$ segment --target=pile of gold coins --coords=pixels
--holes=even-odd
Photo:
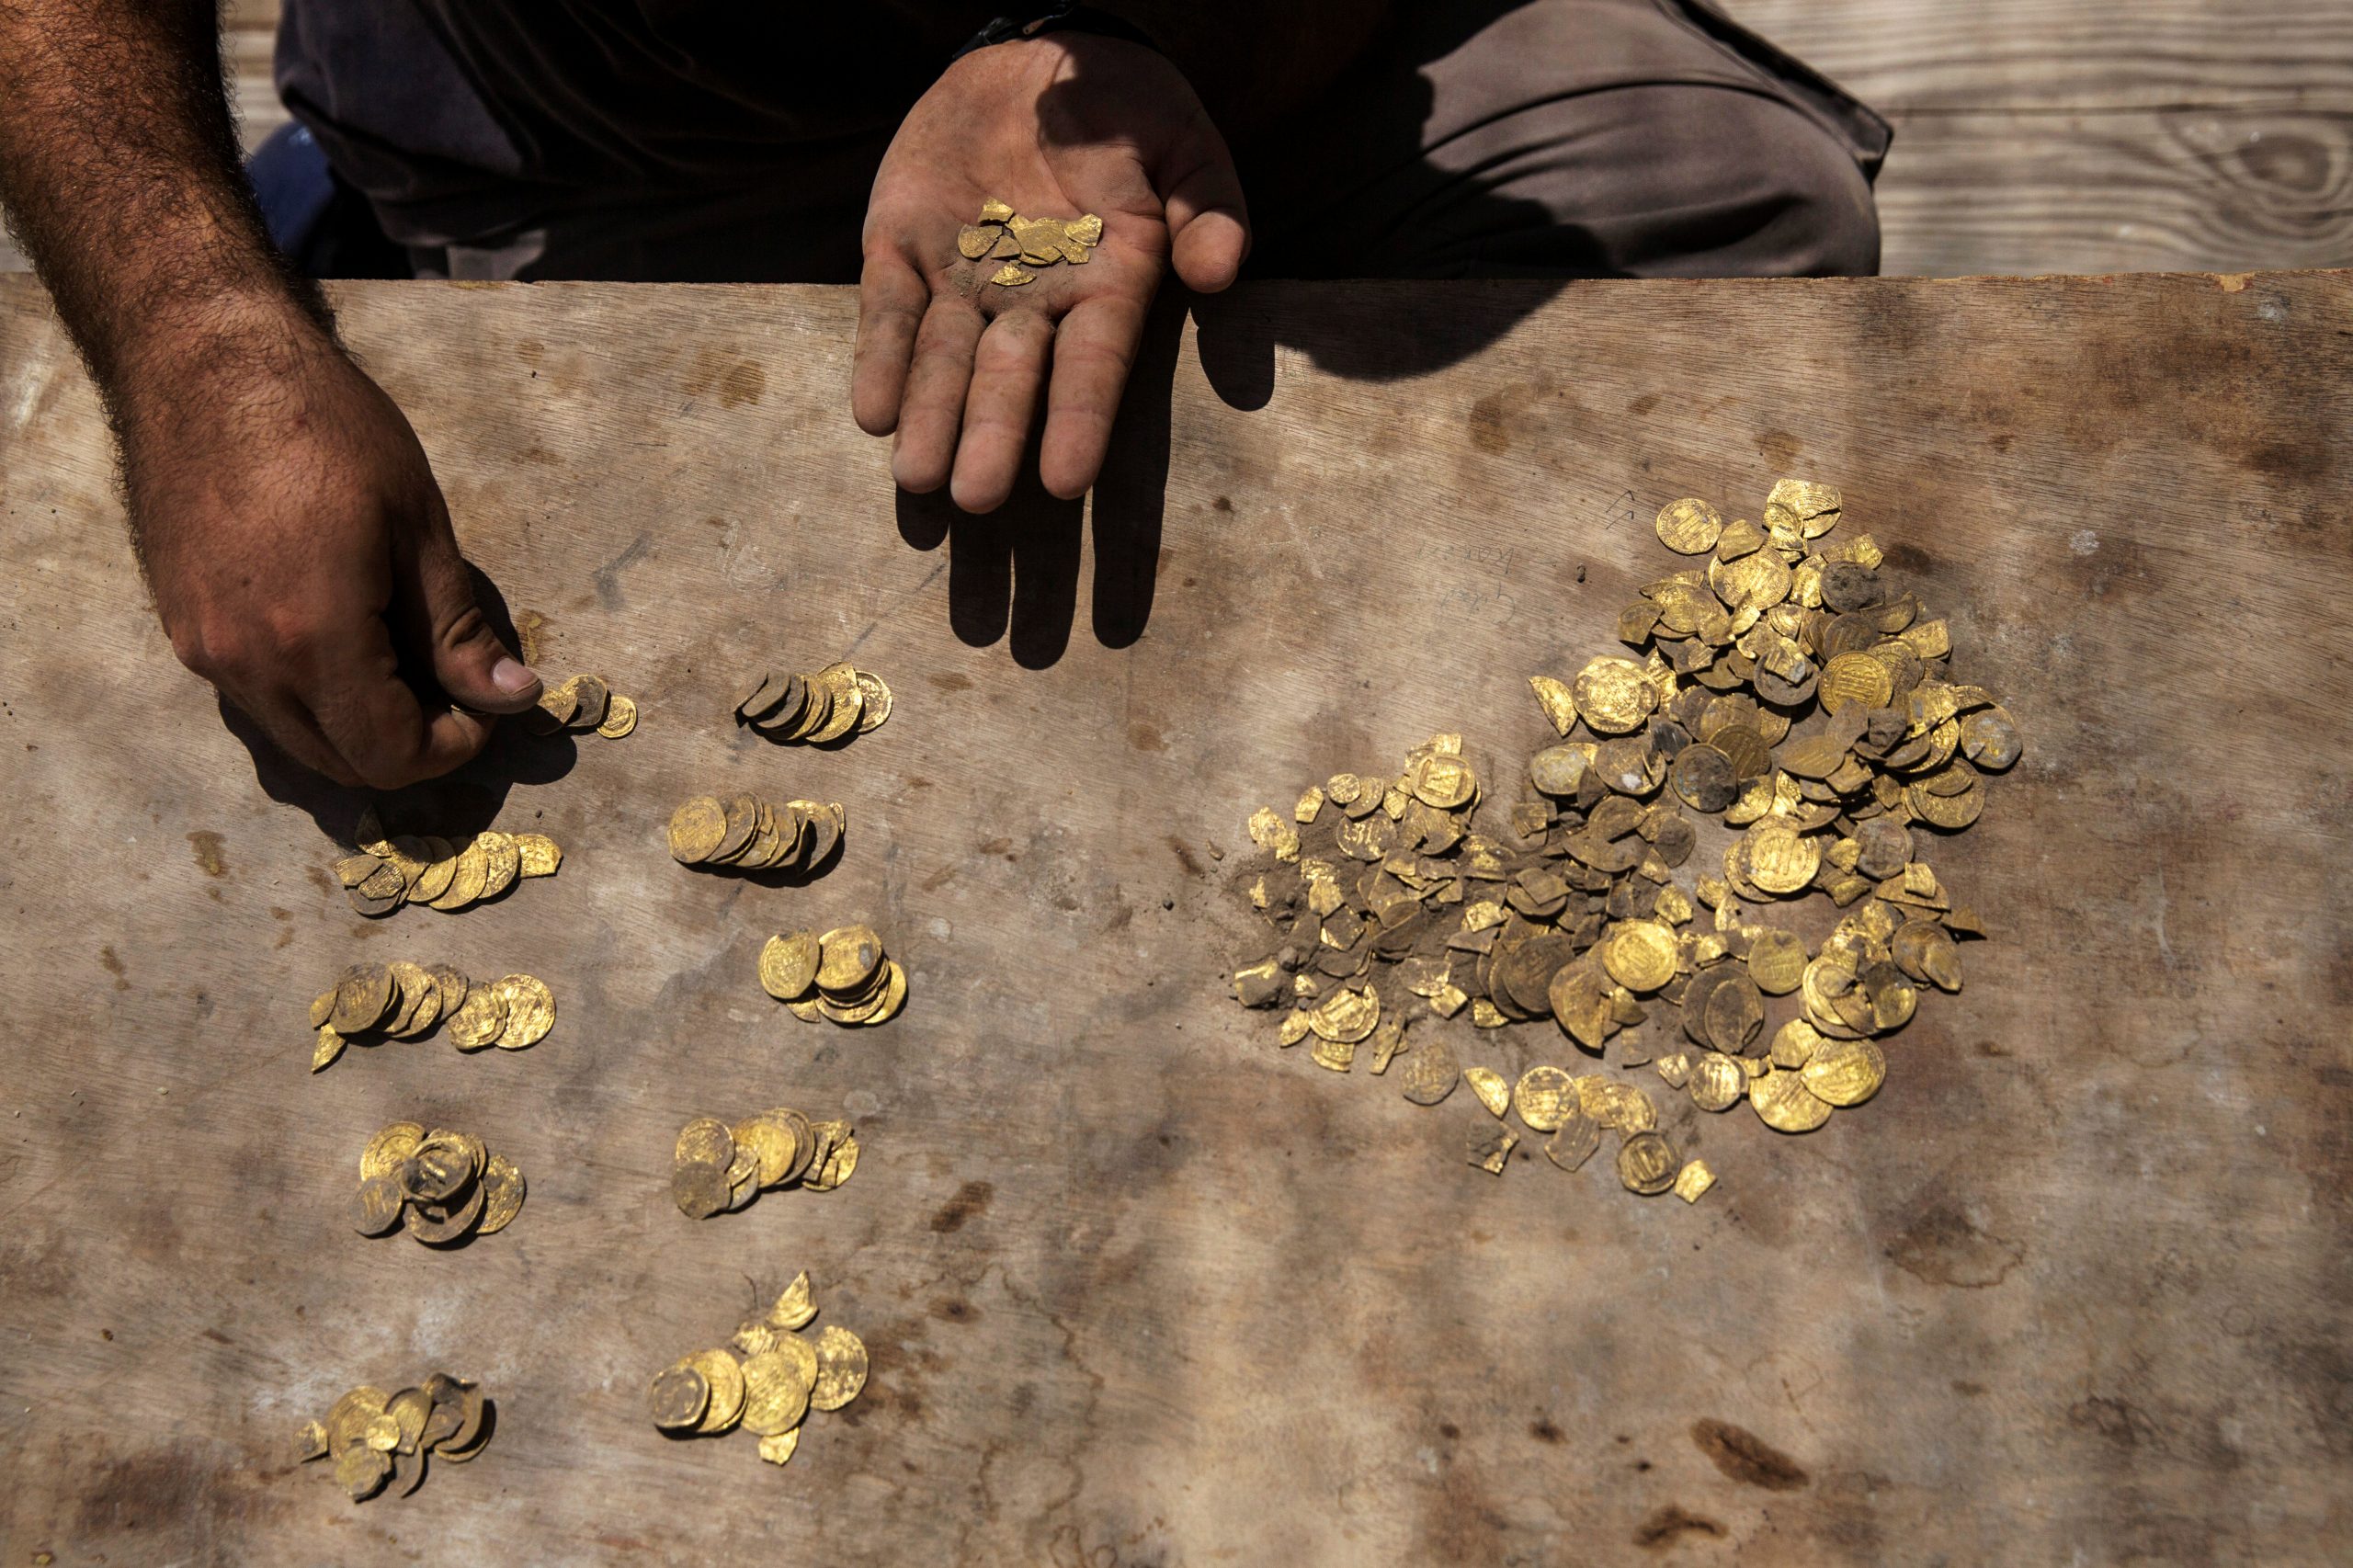
[[[840,803],[794,800],[778,807],[746,791],[722,799],[707,795],[691,797],[674,811],[666,829],[670,855],[682,865],[747,871],[779,870],[789,874],[807,873],[827,862],[846,835],[846,811]]]
[[[1306,790],[1290,813],[1261,808],[1247,825],[1269,861],[1250,892],[1280,945],[1233,976],[1244,1006],[1284,1008],[1279,1045],[1313,1039],[1316,1064],[1345,1074],[1366,1045],[1376,1074],[1403,1054],[1404,1097],[1434,1106],[1466,1081],[1495,1120],[1472,1138],[1471,1162],[1500,1174],[1518,1140],[1506,1118],[1547,1135],[1546,1155],[1569,1169],[1585,1163],[1604,1130],[1620,1134],[1618,1174],[1629,1190],[1697,1198],[1715,1178],[1703,1162],[1681,1160],[1647,1095],[1622,1079],[1539,1065],[1518,1078],[1458,1061],[1480,1031],[1549,1017],[1574,1045],[1623,1071],[1646,1066],[1703,1112],[1746,1103],[1774,1131],[1808,1132],[1879,1091],[1888,1062],[1880,1040],[1910,1020],[1925,990],[1961,988],[1960,940],[1987,934],[1925,859],[1938,835],[1965,830],[1984,810],[1984,778],[2014,765],[2022,748],[2017,723],[1987,690],[1949,677],[1949,630],[1882,570],[1882,550],[1867,534],[1828,542],[1844,507],[1828,486],[1783,480],[1768,495],[1761,527],[1690,498],[1663,507],[1655,527],[1664,544],[1710,561],[1649,584],[1619,619],[1618,636],[1645,657],[1595,656],[1570,678],[1531,676],[1536,700],[1561,740],[1532,756],[1521,797],[1492,831],[1474,822],[1481,787],[1456,735],[1433,736],[1395,777],[1341,774]],[[1818,943],[1757,916],[1820,892],[1844,915]],[[1676,873],[1700,853],[1701,824],[1726,838],[1687,886]],[[1467,1014],[1472,1031],[1454,1041],[1412,1037]],[[1770,1008],[1786,996],[1796,1014],[1768,1029]]]
[[[758,1437],[760,1459],[782,1466],[794,1456],[807,1411],[836,1412],[851,1403],[865,1387],[869,1368],[867,1350],[856,1333],[830,1324],[812,1339],[799,1333],[817,1315],[808,1278],[799,1274],[767,1312],[744,1321],[726,1346],[693,1352],[656,1375],[648,1387],[648,1405],[654,1426],[675,1437],[717,1436],[740,1426]]]
[[[767,672],[733,708],[737,722],[782,742],[829,744],[878,729],[891,717],[893,697],[881,677],[839,662],[813,674]]]
[[[478,1457],[489,1441],[494,1424],[494,1407],[473,1381],[436,1372],[418,1385],[390,1392],[367,1385],[352,1389],[336,1401],[324,1421],[306,1421],[297,1435],[296,1454],[300,1462],[329,1459],[337,1481],[355,1503],[365,1501],[391,1486],[397,1495],[408,1495],[423,1483],[428,1454],[455,1464]]]
[[[1059,264],[1084,265],[1103,235],[1103,220],[1092,212],[1075,219],[1028,218],[1016,213],[1009,204],[992,199],[983,203],[976,223],[961,227],[957,239],[958,253],[966,260],[1003,263],[988,281],[1001,287],[1019,287],[1035,279],[1032,269]]]
[[[379,918],[409,903],[451,914],[503,894],[520,879],[553,876],[561,865],[562,851],[552,839],[537,833],[512,835],[488,830],[454,838],[433,835],[386,835],[372,808],[363,812],[356,833],[358,852],[336,861],[332,871],[360,915]]]
[[[607,681],[595,675],[575,676],[544,692],[539,703],[523,716],[523,723],[531,733],[544,736],[564,732],[593,733],[608,739],[620,739],[632,733],[638,719],[638,709],[632,699],[611,691]]]
[[[851,925],[816,935],[804,930],[770,937],[758,957],[758,976],[763,988],[805,1023],[822,1018],[848,1028],[879,1025],[895,1017],[905,1003],[908,983],[904,969],[885,953],[881,937],[868,926]]]
[[[545,983],[530,974],[509,974],[487,984],[477,984],[449,964],[421,965],[404,960],[351,966],[311,1004],[310,1023],[316,1035],[311,1071],[321,1071],[339,1058],[347,1043],[372,1045],[389,1039],[420,1039],[440,1026],[455,1048],[467,1052],[494,1047],[511,1051],[528,1048],[546,1037],[555,1017],[555,1001]]]
[[[673,1196],[681,1212],[696,1220],[746,1209],[762,1190],[796,1187],[816,1192],[830,1191],[847,1182],[857,1166],[860,1150],[851,1123],[846,1119],[813,1122],[796,1108],[781,1108],[762,1111],[733,1125],[712,1117],[697,1117],[681,1129],[674,1148]]]
[[[504,1156],[491,1153],[479,1140],[462,1132],[427,1128],[415,1121],[396,1121],[381,1129],[366,1145],[359,1161],[360,1180],[348,1210],[354,1226],[363,1236],[380,1237],[400,1228],[427,1245],[448,1245],[503,1229],[520,1211],[527,1188],[521,1171]]]

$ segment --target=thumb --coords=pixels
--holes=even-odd
[[[430,642],[431,665],[436,678],[450,699],[460,707],[494,713],[517,713],[533,706],[541,695],[541,680],[500,640],[476,597],[469,567],[447,530],[436,530],[440,536],[426,544],[418,558],[419,586]]]
[[[1161,182],[1171,242],[1171,264],[1181,282],[1197,292],[1219,292],[1233,281],[1251,244],[1248,220],[1241,182],[1223,139],[1203,111],[1198,110],[1193,122],[1174,144],[1169,176]]]

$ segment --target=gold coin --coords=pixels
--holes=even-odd
[[[995,243],[999,231],[995,228],[972,225],[960,226],[957,237],[958,253],[966,259],[981,259]]]
[[[1308,1014],[1310,1029],[1321,1040],[1354,1044],[1369,1037],[1380,1020],[1381,1010],[1378,993],[1369,986],[1362,989],[1337,988]]]
[[[1579,1168],[1598,1147],[1601,1129],[1598,1123],[1580,1113],[1571,1115],[1542,1146],[1548,1160],[1563,1170],[1574,1171]]]
[[[1416,1105],[1434,1106],[1448,1098],[1461,1077],[1457,1057],[1446,1041],[1438,1039],[1412,1051],[1400,1081],[1404,1097]]]
[[[1872,1097],[1884,1081],[1886,1067],[1884,1053],[1870,1040],[1826,1040],[1819,1046],[1799,1072],[1805,1087],[1828,1105],[1843,1108],[1857,1106]]]
[[[789,1462],[795,1453],[802,1428],[796,1426],[784,1432],[761,1437],[756,1447],[760,1460],[781,1466]]]
[[[515,883],[520,873],[519,852],[511,835],[494,830],[486,830],[476,836],[476,844],[483,853],[484,863],[484,881],[480,898],[490,899],[499,896]]]
[[[793,1001],[806,994],[817,978],[821,944],[813,933],[802,931],[773,937],[764,945],[758,959],[758,976],[764,990],[779,1001]]]
[[[1737,1062],[1730,1055],[1712,1051],[1702,1053],[1691,1065],[1688,1089],[1695,1104],[1706,1111],[1723,1111],[1740,1100],[1747,1094],[1749,1079]]]
[[[683,1430],[697,1426],[710,1404],[710,1385],[697,1367],[695,1358],[689,1356],[656,1375],[648,1387],[648,1404],[654,1424],[665,1430]]]
[[[1631,920],[1620,923],[1603,952],[1604,966],[1612,980],[1632,991],[1647,993],[1660,989],[1675,977],[1679,949],[1678,938],[1670,927],[1654,921]]]
[[[710,1397],[695,1430],[705,1435],[729,1430],[736,1424],[743,1411],[746,1391],[742,1369],[732,1354],[722,1347],[694,1352],[685,1359],[709,1386]]]
[[[732,1141],[739,1150],[749,1149],[757,1161],[759,1185],[764,1188],[778,1187],[790,1170],[796,1151],[794,1132],[785,1124],[760,1115],[732,1125],[730,1130]]]
[[[494,986],[472,986],[461,1006],[444,1025],[452,1045],[461,1051],[483,1049],[498,1041],[506,1028],[506,998]]]
[[[686,1123],[677,1136],[674,1150],[674,1161],[676,1165],[703,1164],[713,1165],[723,1171],[733,1163],[734,1156],[733,1140],[728,1125],[711,1117],[698,1117]]]
[[[1656,691],[1641,665],[1624,658],[1604,655],[1594,658],[1578,673],[1573,687],[1574,705],[1588,726],[1597,733],[1612,736],[1638,729],[1656,705]]]
[[[1774,1067],[1793,1071],[1802,1068],[1824,1043],[1824,1038],[1806,1019],[1800,1017],[1786,1022],[1776,1034],[1769,1049],[1769,1061]]]
[[[675,859],[686,864],[697,864],[708,860],[727,837],[728,826],[725,809],[714,796],[696,796],[683,802],[674,812],[667,828],[668,846]]]
[[[398,1003],[398,992],[388,966],[381,964],[359,964],[347,968],[337,983],[336,993],[326,1021],[346,1037],[376,1028]]]
[[[1708,570],[1709,584],[1729,611],[1754,610],[1760,613],[1786,600],[1793,583],[1790,569],[1776,551],[1763,551],[1730,562],[1713,561]]]
[[[1685,555],[1701,555],[1714,549],[1725,525],[1719,510],[1704,499],[1686,498],[1671,502],[1657,513],[1654,527],[1658,539],[1671,550]]]
[[[1518,1136],[1505,1126],[1483,1126],[1474,1128],[1470,1134],[1467,1152],[1468,1163],[1493,1175],[1500,1176],[1506,1167],[1512,1151],[1518,1142]]]
[[[522,878],[537,878],[555,875],[562,862],[562,850],[553,839],[543,834],[527,833],[513,835],[518,857],[518,871]]]
[[[813,1319],[816,1312],[808,1274],[802,1270],[788,1286],[768,1311],[767,1321],[776,1328],[788,1331],[799,1329]],[[813,1354],[810,1363],[810,1378],[813,1381],[815,1365]]]
[[[1694,1159],[1686,1164],[1677,1175],[1673,1186],[1675,1194],[1688,1203],[1693,1203],[1714,1185],[1715,1177],[1711,1170],[1703,1160]]]
[[[526,1183],[522,1173],[505,1155],[494,1153],[489,1156],[482,1179],[484,1194],[484,1201],[477,1233],[487,1235],[503,1229],[518,1214],[526,1197]]]
[[[439,1004],[438,1016],[445,1023],[456,1015],[467,998],[472,987],[468,977],[448,963],[430,965],[428,970],[438,992]]]
[[[1462,1076],[1482,1104],[1495,1117],[1501,1119],[1511,1107],[1512,1086],[1498,1074],[1483,1066],[1472,1066],[1462,1070]]]
[[[396,1121],[387,1125],[372,1137],[363,1150],[359,1163],[359,1174],[362,1179],[394,1176],[403,1164],[415,1153],[426,1131],[421,1124],[412,1121]]]
[[[354,1502],[364,1501],[381,1489],[392,1470],[390,1462],[382,1453],[363,1444],[344,1449],[334,1461],[336,1479]]]
[[[1750,1081],[1748,1087],[1749,1101],[1761,1119],[1768,1126],[1781,1132],[1801,1133],[1818,1129],[1831,1117],[1833,1108],[1806,1086],[1800,1073],[1776,1069]]]
[[[443,913],[459,912],[483,896],[490,868],[488,854],[478,835],[469,835],[458,848],[452,876],[444,893],[431,902],[429,907]]]
[[[1458,756],[1431,753],[1417,758],[1406,776],[1407,790],[1426,804],[1442,810],[1456,810],[1470,803],[1477,794],[1476,774]]]
[[[810,744],[823,744],[836,741],[858,728],[863,715],[864,694],[855,669],[845,662],[829,666],[813,677],[813,682],[822,684],[832,699],[832,709],[826,722],[806,737]]]
[[[856,1135],[845,1133],[828,1151],[821,1167],[813,1169],[803,1179],[807,1190],[817,1192],[833,1190],[847,1181],[858,1165],[859,1147]]]
[[[790,1363],[792,1374],[805,1390],[813,1391],[820,1373],[820,1359],[814,1345],[808,1339],[788,1329],[780,1329],[771,1349]]]
[[[1559,1130],[1570,1118],[1581,1115],[1581,1099],[1571,1074],[1555,1066],[1539,1065],[1526,1071],[1512,1090],[1512,1104],[1524,1123],[1534,1131],[1551,1133]]]
[[[869,926],[854,925],[829,930],[819,938],[820,960],[814,979],[819,989],[829,994],[853,993],[871,980],[883,956],[882,941]]]
[[[606,717],[596,728],[597,733],[607,739],[621,739],[634,731],[640,711],[634,700],[624,695],[611,694]]]
[[[1568,686],[1550,676],[1534,676],[1529,677],[1529,683],[1547,720],[1564,739],[1576,723],[1578,716],[1573,693]]]
[[[1585,1075],[1576,1080],[1583,1114],[1605,1129],[1625,1132],[1645,1131],[1656,1126],[1656,1106],[1643,1091],[1631,1085],[1597,1074]]]
[[[331,1024],[321,1023],[317,1028],[311,1070],[315,1073],[323,1070],[338,1059],[346,1045],[346,1039],[335,1029]]]
[[[1822,666],[1815,699],[1824,711],[1834,715],[1850,706],[1870,710],[1886,707],[1893,694],[1892,677],[1886,665],[1867,653],[1854,652],[1835,654]]]
[[[1796,990],[1802,983],[1809,957],[1803,940],[1793,932],[1768,926],[1752,936],[1746,962],[1751,979],[1762,993],[1779,996]]]
[[[374,1237],[385,1235],[400,1225],[405,1199],[396,1180],[389,1175],[362,1178],[348,1207],[348,1217],[355,1230],[364,1236]]]
[[[797,1426],[807,1413],[812,1387],[800,1377],[800,1362],[784,1353],[772,1349],[749,1356],[741,1366],[745,1392],[741,1421],[745,1429],[763,1437],[778,1435]]]
[[[1839,491],[1828,485],[1783,478],[1773,486],[1767,502],[1766,516],[1768,529],[1794,533],[1800,539],[1813,539],[1833,529],[1841,517],[1842,502]]]
[[[826,1326],[813,1343],[819,1368],[809,1403],[813,1409],[829,1412],[838,1410],[851,1402],[864,1387],[869,1372],[868,1351],[859,1337],[838,1324]]]
[[[892,690],[881,677],[866,671],[855,671],[855,678],[862,695],[863,702],[857,733],[863,734],[881,727],[891,715],[893,704]]]
[[[1748,879],[1766,892],[1784,896],[1801,892],[1811,883],[1820,865],[1820,848],[1816,841],[1770,819],[1751,827],[1743,841]]]
[[[494,1043],[506,1051],[528,1048],[546,1036],[555,1017],[555,1002],[550,990],[536,977],[517,973],[500,978],[491,988],[505,1007],[505,1022]]]
[[[1654,1196],[1672,1187],[1679,1162],[1672,1144],[1661,1134],[1654,1131],[1642,1131],[1630,1135],[1620,1146],[1616,1158],[1617,1171],[1624,1187],[1640,1195]]]

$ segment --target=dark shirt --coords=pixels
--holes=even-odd
[[[955,51],[1000,7],[946,0],[856,0],[832,5],[712,0],[285,0],[278,45],[277,85],[290,110],[316,134],[337,170],[370,198],[392,237],[416,245],[483,237],[544,212],[727,190],[790,176],[790,163],[831,148],[880,147]]]

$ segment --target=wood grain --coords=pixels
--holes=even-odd
[[[854,303],[846,290],[392,285],[337,290],[348,335],[419,428],[470,551],[534,626],[547,669],[600,671],[642,704],[637,734],[564,754],[507,749],[424,802],[559,837],[563,874],[466,915],[358,921],[324,882],[327,834],[357,807],[254,763],[167,653],[125,551],[98,413],[35,289],[0,280],[0,508],[16,569],[0,577],[0,1546],[67,1562],[710,1562],[782,1551],[830,1562],[2342,1562],[2353,1487],[2353,1288],[2348,704],[2338,588],[2352,567],[2353,294],[2344,275],[2014,281],[1244,288],[1154,347],[1091,515],[1036,503],[940,534],[842,408]],[[1429,1110],[1270,1047],[1223,977],[1261,941],[1239,909],[1249,808],[1459,727],[1498,798],[1544,730],[1523,678],[1608,648],[1616,607],[1665,562],[1643,517],[1684,492],[1748,507],[1789,471],[1828,478],[1953,629],[1961,671],[2006,693],[2030,742],[1978,825],[1933,861],[2000,929],[1893,1045],[1888,1088],[1802,1142],[1734,1114],[1681,1130],[1723,1180],[1696,1209],[1521,1161],[1497,1181],[1460,1163],[1469,1097]],[[868,1394],[773,1471],[749,1442],[664,1442],[640,1412],[642,1381],[803,1267],[875,1355]],[[304,1002],[344,962],[404,955],[543,975],[561,999],[555,1032],[517,1056],[391,1045],[308,1075]],[[486,1379],[503,1422],[484,1458],[359,1509],[284,1455],[288,1431],[344,1387],[440,1367]],[[347,1234],[341,1203],[367,1131],[403,1113],[471,1128],[529,1172],[531,1200],[509,1230],[453,1256]],[[850,1110],[867,1150],[852,1184],[694,1225],[663,1189],[670,1138],[690,1113],[784,1102]],[[852,824],[842,865],[799,892],[683,873],[661,852],[658,824],[685,792],[743,786],[845,801]],[[792,1024],[754,987],[753,955],[770,930],[869,914],[914,976],[905,1017],[856,1038]],[[853,654],[898,689],[892,724],[836,755],[767,748],[723,717],[746,667]],[[1536,1026],[1458,1042],[1506,1071],[1576,1053]]]

